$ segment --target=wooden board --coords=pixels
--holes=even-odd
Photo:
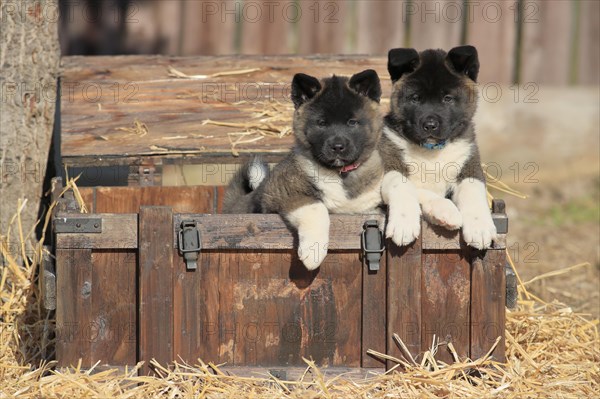
[[[91,361],[94,357],[92,352],[89,327],[92,323],[92,316],[91,312],[92,306],[91,286],[92,282],[92,269],[91,250],[87,249],[68,250],[56,249],[57,264],[57,292],[56,329],[57,338],[56,343],[57,358],[61,367],[71,366],[76,367],[80,358],[83,367],[89,367],[95,362]]]
[[[387,347],[387,354],[400,359],[405,358],[408,362],[408,355],[403,352],[393,338],[394,334],[398,335],[414,359],[418,359],[421,352],[421,323],[422,304],[421,300],[422,292],[421,276],[422,262],[421,257],[422,235],[412,245],[401,248],[396,246],[389,239],[387,246],[387,329],[386,333]],[[395,364],[388,360],[387,368],[392,368]]]
[[[470,328],[470,305],[471,273],[467,248],[462,251],[427,251],[422,254],[421,301],[421,314],[422,320],[421,329],[421,351],[429,350],[434,342],[451,342],[461,360],[469,356]],[[454,361],[446,345],[441,345],[435,358],[448,363],[453,363]]]
[[[166,364],[173,360],[173,343],[174,327],[172,323],[173,317],[173,250],[172,241],[164,238],[171,234],[172,214],[172,209],[167,207],[156,207],[141,207],[139,217],[139,226],[140,248],[138,277],[139,285],[139,360],[145,361],[143,374],[150,372],[149,361],[155,359],[161,364]]]
[[[224,127],[201,124],[207,119],[230,122],[248,122],[258,110],[268,107],[269,98],[288,105],[290,118],[294,109],[289,98],[290,82],[295,73],[301,72],[323,77],[333,74],[350,75],[368,68],[376,68],[382,79],[384,92],[383,98],[389,97],[390,89],[385,57],[371,58],[360,56],[282,56],[276,57],[254,56],[234,56],[179,58],[155,56],[119,56],[115,57],[64,57],[63,62],[61,115],[62,133],[61,151],[64,163],[69,166],[130,164],[136,159],[158,157],[164,159],[170,157],[193,159],[202,162],[213,162],[220,157],[231,160],[232,154],[228,133],[241,131],[236,127]],[[236,147],[242,155],[245,151],[257,151],[267,156],[286,153],[293,142],[292,136],[281,138],[269,137]],[[205,75],[258,68],[260,70],[249,73],[196,80],[169,77],[167,69],[169,65],[188,75]],[[144,137],[119,129],[132,127],[135,119],[147,124],[148,132]]]
[[[504,338],[505,324],[505,275],[506,255],[504,250],[488,250],[484,258],[476,258],[472,263],[471,292],[471,342],[470,355],[473,360],[482,357],[491,349],[497,338],[502,338],[492,355],[496,361],[505,361],[505,342]]]

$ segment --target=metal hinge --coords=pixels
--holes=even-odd
[[[515,273],[511,265],[507,262],[505,266],[505,280],[506,288],[505,296],[506,294],[505,304],[507,308],[512,309],[516,308],[518,297],[518,289],[517,278]]]
[[[192,220],[181,221],[181,228],[179,232],[179,236],[178,245],[180,253],[184,256],[187,270],[197,270],[197,263],[198,255],[201,250],[201,236],[199,230],[197,229],[196,222]]]
[[[42,302],[45,309],[50,311],[56,309],[56,277],[54,260],[50,252],[50,246],[44,246],[43,249],[41,274],[42,272],[41,284]]]
[[[363,255],[367,262],[370,271],[376,271],[380,269],[380,260],[385,249],[385,242],[383,233],[379,228],[379,224],[377,220],[368,220],[364,223],[361,242],[363,250]]]
[[[64,217],[57,216],[54,220],[53,225],[55,233],[102,233],[102,219],[100,218]]]
[[[505,201],[498,199],[492,199],[492,208],[493,220],[498,234],[506,234],[508,231],[508,218],[505,212]]]
[[[139,182],[139,186],[154,186],[155,174],[155,167],[152,165],[141,165],[138,170]]]

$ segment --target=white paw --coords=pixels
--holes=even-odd
[[[493,240],[495,240],[497,234],[495,226],[490,213],[486,213],[477,214],[469,213],[463,214],[463,225],[462,230],[463,238],[468,245],[477,249],[483,249],[490,248]]]
[[[417,199],[408,196],[399,201],[395,201],[388,206],[389,208],[386,232],[386,237],[391,238],[393,242],[399,246],[404,246],[410,244],[418,238],[421,228],[421,210]]]
[[[298,256],[308,270],[314,270],[319,267],[327,255],[328,242],[328,237],[320,237],[322,238],[314,237],[300,236],[299,239]]]
[[[450,200],[445,198],[440,197],[424,202],[422,205],[423,216],[431,223],[437,225],[442,226],[449,230],[457,230],[463,225],[462,215],[454,203]]]

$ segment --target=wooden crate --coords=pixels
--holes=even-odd
[[[421,237],[410,247],[400,248],[387,241],[379,271],[370,271],[362,258],[361,234],[365,220],[376,219],[383,227],[384,217],[371,215],[332,215],[330,252],[321,268],[309,273],[297,259],[293,237],[278,215],[217,215],[220,187],[102,187],[81,189],[91,214],[79,213],[71,198],[63,198],[54,218],[57,275],[57,358],[59,366],[76,365],[80,357],[85,368],[98,362],[111,367],[134,365],[137,361],[154,359],[166,363],[174,360],[214,362],[248,370],[257,367],[293,372],[305,365],[302,358],[310,358],[332,370],[382,370],[390,366],[366,353],[368,348],[397,357],[402,356],[392,334],[397,333],[417,360],[431,346],[434,338],[452,343],[461,358],[482,356],[501,337],[493,355],[498,360],[504,360],[505,270],[505,237],[502,233],[495,248],[485,251],[472,250],[459,240],[459,235],[423,223]],[[202,238],[197,270],[189,270],[178,248],[178,233],[183,220],[193,220]],[[507,220],[501,202],[495,204],[494,218],[500,225]],[[451,354],[442,345],[435,358],[451,362]]]
[[[499,360],[504,359],[505,237],[502,233],[496,248],[481,252],[467,248],[456,233],[449,233],[424,223],[421,238],[408,248],[398,248],[389,241],[378,272],[370,271],[362,259],[361,236],[364,222],[374,216],[332,216],[330,254],[317,272],[307,272],[297,258],[293,237],[277,215],[220,215],[224,187],[236,164],[257,153],[270,162],[278,162],[294,142],[291,136],[266,138],[235,147],[241,156],[233,157],[229,134],[240,128],[202,124],[206,119],[239,123],[252,119],[257,107],[269,107],[269,100],[288,101],[291,77],[299,71],[317,76],[348,75],[370,68],[377,70],[382,80],[383,98],[389,98],[391,85],[386,73],[386,57],[328,56],[177,57],[145,56],[121,57],[63,57],[60,106],[62,164],[73,172],[83,172],[89,187],[79,187],[90,214],[80,214],[71,193],[67,193],[54,214],[56,269],[57,358],[59,366],[75,366],[81,357],[84,368],[99,362],[109,367],[122,367],[155,358],[164,363],[174,360],[215,362],[246,370],[258,366],[291,373],[304,368],[303,356],[334,370],[382,370],[390,366],[366,353],[367,349],[402,357],[392,334],[397,333],[417,360],[432,344],[434,338],[452,343],[461,357],[477,357],[487,352],[498,336],[502,338],[493,355]],[[196,270],[188,270],[178,247],[178,233],[183,220],[193,220],[201,234],[202,247]],[[189,75],[212,75],[203,81],[169,77],[169,66]],[[128,131],[136,119],[148,126],[144,137]],[[201,179],[180,181],[172,175],[188,173],[194,166]],[[252,101],[246,101],[249,87],[269,87]],[[448,362],[453,359],[443,345],[436,356]],[[497,205],[495,219],[506,222],[503,207]],[[215,76],[218,72],[252,70],[244,74]],[[108,181],[131,185],[127,187],[101,187]],[[53,272],[42,279],[51,285]]]

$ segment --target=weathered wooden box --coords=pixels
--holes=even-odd
[[[385,57],[339,56],[289,57],[128,57],[68,57],[63,60],[60,105],[60,161],[72,175],[83,173],[79,189],[90,213],[82,214],[69,191],[61,200],[53,218],[56,265],[56,306],[57,358],[59,366],[100,364],[117,368],[153,358],[165,364],[173,360],[214,362],[245,369],[257,367],[288,371],[304,367],[303,356],[335,370],[381,370],[392,366],[366,353],[370,349],[396,357],[402,356],[392,334],[397,334],[416,359],[435,342],[452,343],[459,356],[475,358],[487,352],[500,336],[500,340],[492,355],[499,360],[504,359],[505,237],[502,233],[495,249],[477,252],[466,247],[457,235],[423,224],[422,238],[406,249],[387,243],[379,269],[372,271],[364,261],[361,237],[366,220],[376,220],[383,229],[384,217],[332,215],[330,253],[318,272],[307,272],[296,257],[294,238],[277,215],[219,215],[225,185],[244,155],[258,154],[268,161],[278,162],[294,141],[290,135],[254,135],[243,143],[235,140],[241,124],[266,117],[259,111],[289,100],[289,81],[297,71],[319,76],[334,74],[348,75],[372,67],[382,76],[383,98],[389,98],[391,86],[386,74]],[[200,252],[196,269],[187,265],[178,245],[182,222],[199,230]],[[172,76],[172,68],[187,75],[204,74],[208,79],[183,79]],[[450,363],[452,356],[442,344],[436,357]],[[499,224],[506,222],[503,206],[498,202],[495,217]],[[228,126],[205,124],[207,120],[229,122]],[[48,273],[44,281],[52,285],[54,273]]]
[[[392,336],[396,332],[416,359],[436,341],[451,342],[460,357],[476,358],[488,352],[498,337],[502,338],[492,355],[499,360],[504,360],[505,258],[504,233],[494,249],[479,252],[464,246],[457,233],[450,233],[424,223],[421,238],[410,247],[400,248],[388,241],[378,270],[371,271],[363,258],[361,235],[366,220],[376,220],[383,229],[384,217],[377,215],[332,215],[330,252],[324,264],[315,272],[308,272],[296,257],[293,237],[278,215],[229,215],[204,213],[214,205],[214,187],[81,188],[91,213],[81,214],[65,198],[54,217],[57,275],[57,358],[59,366],[75,365],[81,357],[85,367],[96,363],[116,367],[152,359],[166,363],[175,360],[225,363],[229,366],[279,368],[304,366],[303,357],[333,368],[385,368],[385,363],[367,354],[368,348],[397,357],[403,356]],[[200,236],[197,267],[186,265],[179,238],[183,221],[196,227]],[[452,363],[452,355],[443,344],[435,357]],[[501,224],[505,219],[501,203],[496,203],[495,219]]]

